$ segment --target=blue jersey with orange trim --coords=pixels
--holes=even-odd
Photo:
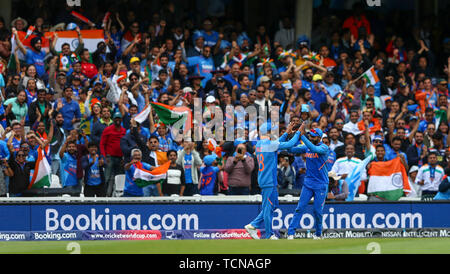
[[[324,185],[328,185],[329,181],[328,176],[328,170],[327,163],[329,159],[330,149],[329,147],[321,142],[317,145],[312,144],[305,135],[302,135],[301,140],[303,141],[304,145],[294,147],[290,149],[291,152],[297,154],[305,154],[306,164],[306,175],[304,179],[304,185],[312,189],[321,189]]]
[[[293,138],[286,142],[280,142],[279,140],[273,141],[268,140],[270,139],[262,139],[256,142],[256,154],[258,165],[258,183],[260,188],[264,188],[277,186],[277,165],[278,161],[277,156],[277,151],[279,150],[292,148],[297,142],[299,138],[299,132],[296,132]]]
[[[200,189],[199,191],[200,195],[214,195],[214,189],[217,177],[217,175],[220,170],[218,167],[210,166],[200,167],[201,177],[201,184]]]
[[[66,152],[61,160],[61,169],[62,185],[63,187],[70,186],[74,186],[78,185],[78,181],[76,172],[77,170],[77,161],[76,157]]]

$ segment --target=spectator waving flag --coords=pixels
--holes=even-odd
[[[28,187],[28,189],[35,188],[42,188],[45,186],[50,186],[51,170],[50,166],[45,156],[44,151],[40,146],[38,149],[38,157],[36,161],[34,172],[32,175],[30,183]]]
[[[366,78],[368,84],[373,85],[374,85],[379,82],[379,79],[375,71],[374,66],[372,66],[372,67],[362,74],[359,78],[362,77]]]
[[[447,115],[447,111],[445,110],[440,109],[435,111],[435,125],[436,129],[438,128],[441,122],[445,122],[446,120]]]
[[[368,184],[368,188],[367,193],[376,195],[384,199],[388,200],[395,201],[402,197],[404,192],[407,195],[411,195],[414,191],[409,182],[406,170],[399,157],[397,157],[394,159],[389,161],[381,162],[373,162],[368,172],[370,176]]]
[[[144,169],[141,162],[136,163],[133,178],[135,184],[140,187],[144,187],[149,185],[158,183],[161,180],[166,178],[168,169],[169,169],[171,162],[169,161],[165,163],[165,164],[155,168],[151,171]]]
[[[33,33],[35,29],[35,27],[31,25],[30,25],[26,33],[25,39],[29,39],[27,38],[30,37]]]
[[[191,122],[192,118],[192,111],[187,107],[177,107],[171,106],[164,104],[155,102],[151,102],[151,106],[155,109],[156,114],[157,114],[160,121],[167,125],[177,125],[182,126],[185,132],[190,129]]]
[[[149,105],[145,107],[144,110],[143,110],[134,117],[135,121],[141,124],[148,118],[151,110],[151,105]]]
[[[368,156],[359,164],[345,180],[347,183],[349,189],[349,193],[347,198],[346,201],[353,201],[361,182],[362,173],[365,169],[367,165],[370,161],[372,158],[372,156]]]

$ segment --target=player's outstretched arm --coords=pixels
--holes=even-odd
[[[293,147],[298,142],[300,134],[301,133],[297,131],[294,136],[295,137],[291,138],[288,142],[280,142],[279,145],[279,149],[288,149]]]
[[[294,154],[302,154],[306,153],[307,149],[307,146],[303,145],[298,145],[300,146],[296,146],[289,149],[289,153],[290,152]]]
[[[304,135],[302,135],[301,139],[306,146],[307,147],[313,152],[316,153],[320,154],[324,154],[328,152],[328,147],[324,144],[322,144],[317,146],[310,142],[308,138]]]

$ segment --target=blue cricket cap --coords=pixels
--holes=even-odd
[[[211,166],[213,162],[217,159],[217,155],[213,153],[212,155],[208,155],[203,158],[203,162],[206,164],[204,165]]]
[[[322,138],[323,135],[323,131],[321,129],[317,128],[312,128],[309,133],[310,135],[314,137],[318,137]]]

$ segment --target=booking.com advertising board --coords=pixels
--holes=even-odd
[[[240,229],[256,217],[260,209],[260,204],[253,203],[195,204],[186,203],[174,204],[94,204],[30,204],[0,205],[0,232],[14,231],[95,231],[128,230],[132,231],[147,230],[187,230],[220,229]],[[324,208],[323,223],[323,229],[373,229],[400,228],[445,228],[450,227],[450,203],[442,202],[425,203],[402,202],[398,203],[327,203]],[[296,204],[282,204],[275,210],[273,224],[274,230],[287,228],[295,210]],[[306,229],[313,229],[314,221],[312,205],[310,204],[300,222],[299,228]]]

